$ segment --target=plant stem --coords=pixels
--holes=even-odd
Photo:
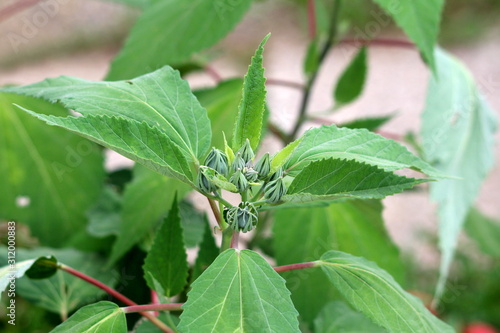
[[[183,309],[181,308],[184,303],[168,303],[166,304],[155,304],[137,305],[133,305],[125,307],[122,308],[125,313],[133,313],[151,311],[179,311]]]
[[[223,229],[222,236],[221,248],[220,251],[221,253],[230,248],[231,248],[233,235],[233,229],[229,227],[224,230]]]
[[[15,2],[14,2],[9,6],[6,7],[1,10],[0,11],[0,22],[2,22],[21,11],[30,7],[42,1],[42,0],[19,0]]]
[[[308,11],[307,9],[308,17],[308,24],[309,36],[312,41],[316,36],[316,19],[315,4],[315,0],[308,0]]]
[[[239,241],[239,232],[234,230],[231,239],[230,248],[238,249]]]
[[[58,268],[83,280],[101,289],[110,295],[127,305],[132,306],[137,306],[137,304],[125,296],[114,289],[95,279],[89,276],[70,267],[63,264],[59,264]],[[149,312],[140,312],[141,315],[145,317],[164,332],[169,333],[174,333],[171,329]]]
[[[311,74],[304,89],[304,92],[299,111],[299,114],[295,124],[285,143],[287,144],[294,141],[300,128],[306,119],[307,108],[313,86],[316,80],[320,68],[330,49],[335,42],[337,34],[337,29],[341,0],[335,0],[334,3],[330,21],[331,23],[328,37],[319,55],[318,60],[318,69]]]
[[[269,130],[269,131],[284,143],[285,142],[287,142],[288,138],[287,134],[282,130],[276,126],[276,125],[269,121],[268,122],[267,126]]]
[[[208,200],[213,213],[218,224],[220,229],[223,230],[225,226],[224,224],[225,224],[218,208],[217,205],[213,199],[207,196],[207,200]]]
[[[274,270],[278,273],[294,270],[298,270],[303,269],[317,267],[319,264],[318,260],[313,262],[310,262],[293,264],[275,267]]]
[[[405,40],[391,39],[381,39],[383,38],[378,39],[366,40],[355,39],[349,38],[351,39],[344,39],[339,42],[339,44],[347,44],[355,46],[362,45],[367,45],[372,46],[370,45],[389,47],[396,47],[414,49],[415,45],[410,42]]]

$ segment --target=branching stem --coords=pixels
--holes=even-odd
[[[278,273],[286,272],[287,271],[298,270],[302,269],[311,268],[319,266],[319,262],[317,261],[313,261],[315,262],[309,262],[293,264],[275,267],[274,270]]]

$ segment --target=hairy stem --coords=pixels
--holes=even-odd
[[[309,262],[293,264],[275,267],[274,270],[278,273],[286,272],[287,271],[298,270],[302,269],[311,268],[319,266],[319,262],[317,261],[313,261],[315,262]]]
[[[70,267],[63,264],[59,264],[58,268],[83,280],[101,289],[113,297],[117,299],[127,305],[132,306],[137,306],[137,304],[124,295],[120,293],[114,289],[95,279],[89,276]],[[140,312],[140,314],[152,322],[156,326],[162,330],[162,332],[173,333],[171,329],[149,312]]]
[[[133,305],[125,307],[122,308],[125,313],[133,313],[149,311],[179,311],[183,309],[181,308],[184,303],[168,303],[166,304],[155,304],[137,305]]]
[[[328,37],[319,55],[318,60],[318,69],[311,74],[305,87],[304,92],[299,111],[299,114],[295,124],[285,143],[287,144],[295,140],[298,132],[307,117],[307,108],[313,87],[322,64],[331,47],[334,45],[337,34],[338,19],[339,15],[341,0],[335,0],[334,3],[330,21],[331,23]]]

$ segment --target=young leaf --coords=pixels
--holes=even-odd
[[[419,49],[428,65],[435,71],[435,66],[434,49],[438,35],[441,16],[444,5],[444,0],[429,0],[425,1],[403,0],[397,2],[390,0],[375,0],[373,1],[383,8],[387,13],[391,15],[396,22],[405,32],[408,36],[416,45]]]
[[[408,151],[407,148],[392,140],[388,139],[364,129],[359,129],[339,128],[334,125],[330,126],[323,126],[309,130],[305,133],[301,142],[285,165],[291,175],[295,175],[299,172],[312,161],[321,159],[332,158],[354,160],[372,165],[377,166],[387,171],[393,171],[405,168],[410,168],[421,172],[433,177],[443,177],[442,173]]]
[[[73,240],[75,235],[85,232],[86,221],[85,212],[99,196],[105,174],[103,164],[103,154],[96,144],[62,129],[52,128],[23,112],[12,104],[17,103],[30,108],[39,109],[41,113],[67,117],[68,113],[62,106],[30,97],[4,93],[0,93],[0,123],[2,124],[0,146],[0,220],[15,221],[21,222],[29,226],[31,234],[43,244],[58,247],[65,246]]]
[[[367,48],[363,46],[342,74],[336,85],[334,92],[334,96],[336,103],[342,105],[350,103],[361,95],[365,82],[367,73]]]
[[[289,201],[304,202],[318,200],[332,200],[346,198],[380,199],[392,194],[399,193],[416,185],[425,182],[425,179],[417,179],[400,176],[371,165],[350,160],[329,159],[312,162],[297,175],[291,184],[286,195],[283,197],[283,201]]]
[[[361,118],[353,120],[353,121],[341,124],[339,127],[343,127],[353,129],[359,129],[363,128],[368,130],[371,131],[375,131],[381,127],[383,125],[392,119],[394,115],[390,115],[386,116],[376,117]]]
[[[152,73],[128,81],[110,82],[96,82],[64,76],[47,80],[27,86],[4,89],[15,93],[43,98],[53,102],[60,102],[66,107],[87,116],[91,115],[95,116],[122,117],[140,124],[144,122],[162,132],[180,149],[188,160],[195,161],[204,156],[209,149],[211,138],[210,122],[206,112],[193,95],[187,82],[181,79],[178,72],[167,66]],[[33,111],[41,112],[39,107]]]
[[[271,173],[275,172],[285,165],[294,152],[295,150],[302,140],[303,137],[301,137],[296,140],[292,142],[285,147],[273,156],[271,162]]]
[[[443,50],[438,49],[435,54],[437,67],[437,77],[431,77],[429,84],[425,109],[423,115],[422,139],[425,156],[442,172],[460,178],[441,181],[431,185],[431,198],[438,203],[439,231],[439,244],[442,254],[440,273],[440,278],[435,296],[439,298],[443,291],[447,276],[453,257],[458,237],[468,212],[476,197],[483,181],[494,162],[494,135],[497,125],[494,113],[478,91],[469,72],[464,68],[462,64]]]
[[[399,256],[397,248],[391,241],[384,228],[384,222],[382,216],[382,205],[379,200],[349,200],[344,202],[335,203],[325,207],[286,209],[276,211],[273,227],[273,245],[278,265],[284,265],[312,261],[318,258],[320,254],[330,250],[338,250],[365,257],[375,262],[381,267],[386,270],[400,282],[404,281],[404,268]],[[308,269],[309,270],[285,272],[281,275],[287,280],[287,285],[292,293],[292,299],[303,320],[311,324],[326,303],[339,298],[338,293],[332,289],[326,277],[320,270]]]
[[[158,281],[162,287],[165,294],[164,296],[171,297],[179,294],[187,283],[188,271],[187,255],[184,245],[183,233],[177,200],[175,197],[174,199],[171,210],[156,234],[153,244],[147,256],[143,267],[145,274],[145,278],[150,288],[155,289],[155,286],[151,278],[152,277]]]
[[[120,308],[114,303],[106,301],[100,301],[100,302],[85,306],[80,309],[68,319],[51,331],[51,333],[107,333],[111,332],[116,333],[127,333],[127,327],[125,314],[121,308]]]
[[[269,33],[262,41],[253,57],[244,81],[242,98],[240,103],[238,116],[234,127],[232,147],[236,152],[245,142],[249,138],[252,149],[256,150],[260,142],[264,116],[266,92],[265,85],[264,69],[262,65],[263,61],[263,55],[264,45],[267,41],[270,35]]]
[[[327,303],[318,316],[314,321],[315,333],[386,333],[387,331],[374,323],[362,314],[354,310],[345,303],[341,301],[336,301]]]
[[[123,210],[121,214],[122,223],[116,240],[113,246],[111,255],[109,259],[109,265],[115,262],[120,258],[138,242],[151,230],[158,224],[168,211],[169,206],[165,204],[173,201],[176,192],[180,199],[191,189],[186,185],[172,178],[168,178],[150,170],[141,165],[136,164],[133,171],[134,175],[133,181],[126,186],[123,197]]]
[[[290,292],[286,289],[284,281],[260,255],[249,250],[242,250],[228,249],[220,255],[204,273],[192,284],[192,288],[188,295],[188,299],[183,308],[184,310],[180,317],[179,331],[188,333],[204,331],[219,332],[299,332],[297,314],[290,299]]]
[[[214,184],[221,189],[235,193],[239,192],[236,186],[228,181],[223,175],[219,174],[214,170],[210,168],[202,166],[200,168],[200,172],[201,172]]]
[[[168,64],[173,65],[188,60],[191,55],[213,45],[231,31],[241,19],[250,6],[252,0],[230,1],[198,0],[190,1],[168,0],[166,1],[153,1],[151,5],[147,7],[134,26],[124,46],[112,63],[110,71],[107,76],[107,80],[116,80],[129,79],[150,72]]]
[[[361,312],[378,324],[391,332],[446,333],[453,333],[454,329],[441,321],[426,309],[420,300],[403,290],[388,273],[381,269],[375,264],[363,258],[353,256],[349,254],[337,251],[329,251],[324,254],[319,262],[322,269],[337,289],[353,307]]]
[[[216,244],[212,229],[205,215],[205,228],[202,241],[199,248],[198,255],[196,259],[191,277],[191,280],[194,281],[201,275],[203,271],[207,269],[219,255],[220,251]]]
[[[58,268],[58,263],[57,259],[53,256],[46,256],[42,257],[38,257],[33,264],[25,273],[30,279],[44,279],[49,278],[57,272]]]
[[[483,214],[474,208],[470,210],[465,223],[465,230],[470,238],[472,238],[478,245],[482,252],[491,256],[498,258],[500,258],[500,223],[483,215]]]

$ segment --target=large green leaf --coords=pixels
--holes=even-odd
[[[125,45],[112,64],[106,79],[112,80],[129,79],[145,73],[150,72],[167,64],[173,65],[189,59],[192,54],[213,45],[233,29],[250,6],[252,0],[230,1],[196,0],[189,1],[175,0],[153,1],[141,15],[130,33]]]
[[[126,186],[123,198],[123,209],[121,217],[122,222],[119,233],[113,247],[109,262],[113,263],[120,258],[138,242],[148,234],[160,221],[168,211],[176,192],[178,193],[178,198],[182,198],[189,190],[188,186],[172,178],[165,177],[146,168],[140,165],[136,165],[134,169],[134,180]]]
[[[44,120],[47,124],[61,127],[81,135],[105,146],[117,152],[126,157],[138,162],[163,175],[177,178],[187,183],[191,183],[192,173],[189,165],[185,157],[177,145],[173,143],[167,135],[157,128],[151,127],[145,122],[140,123],[136,121],[119,117],[98,116],[90,115],[82,117],[56,117],[48,115],[44,115],[22,108],[27,112],[35,117]]]
[[[367,72],[367,51],[366,47],[362,47],[358,52],[349,65],[344,71],[338,81],[334,91],[335,102],[341,105],[350,103],[356,99],[362,92],[365,83]]]
[[[284,209],[276,212],[273,228],[274,248],[278,265],[284,265],[315,260],[323,253],[329,250],[338,250],[365,257],[374,261],[393,275],[401,283],[404,279],[404,270],[397,248],[393,245],[384,228],[381,202],[376,200],[351,200],[333,204],[327,207]],[[283,273],[287,281],[287,285],[292,292],[292,299],[302,318],[310,324],[328,301],[338,298],[338,294],[331,286],[322,272],[316,269],[310,269]]]
[[[44,245],[59,247],[71,242],[73,237],[84,232],[86,223],[85,212],[98,197],[104,176],[102,151],[93,143],[62,129],[51,128],[14,107],[13,103],[21,104],[34,109],[39,109],[41,113],[62,116],[68,115],[67,111],[59,105],[29,97],[5,93],[0,93],[0,189],[0,219],[13,220],[29,225],[32,236],[36,236]]]
[[[143,267],[145,274],[145,278],[150,288],[155,289],[155,282],[150,278],[154,278],[161,286],[165,296],[170,297],[180,294],[187,282],[188,270],[187,256],[184,244],[183,233],[177,200],[174,199],[172,207],[160,228],[157,232],[154,241],[148,253]]]
[[[394,18],[396,22],[405,32],[408,36],[416,45],[422,53],[424,58],[431,68],[435,69],[434,48],[438,35],[441,16],[444,5],[444,0],[428,0],[424,1],[404,0],[395,1],[391,0],[373,0]]]
[[[242,250],[228,249],[220,255],[206,271],[192,284],[192,288],[188,295],[188,299],[183,307],[184,311],[181,315],[181,321],[178,328],[183,332],[299,332],[297,314],[290,299],[290,292],[286,289],[284,281],[260,255],[249,250]]]
[[[467,214],[475,199],[483,181],[494,162],[494,134],[496,130],[496,118],[493,112],[478,91],[469,72],[464,68],[462,64],[443,50],[436,50],[437,77],[431,77],[429,84],[425,109],[423,114],[422,141],[425,155],[439,170],[460,179],[450,179],[431,184],[431,198],[438,203],[439,229],[439,244],[442,254],[440,277],[436,294],[437,298],[442,294],[459,235]]]
[[[262,41],[252,59],[247,73],[244,78],[243,93],[233,134],[233,143],[232,141],[233,150],[237,150],[244,144],[247,139],[250,141],[251,147],[255,150],[259,145],[261,138],[265,106],[265,99],[266,95],[265,84],[266,78],[264,77],[263,56],[264,45],[267,41],[270,35],[268,34]]]
[[[238,108],[241,98],[241,93],[244,81],[238,78],[222,82],[214,88],[199,90],[193,92],[198,99],[202,106],[206,108],[212,125],[212,146],[223,149],[224,145],[224,141],[222,133],[225,133],[227,137],[232,138],[234,125],[238,112]]]
[[[285,165],[286,169],[289,169],[291,176],[299,172],[312,161],[327,158],[342,158],[366,163],[380,167],[387,171],[393,171],[405,168],[410,168],[421,172],[433,177],[439,177],[443,175],[440,172],[408,151],[407,148],[392,140],[388,139],[364,129],[359,129],[339,128],[334,125],[311,129],[306,132],[301,142]]]
[[[453,333],[454,329],[441,321],[425,308],[421,301],[403,290],[388,273],[381,269],[375,264],[363,258],[353,256],[349,254],[337,251],[329,251],[322,256],[319,264],[332,283],[352,306],[364,314],[376,323],[391,332],[446,333]]]
[[[484,215],[476,209],[470,209],[465,225],[465,230],[469,236],[477,243],[482,252],[491,256],[498,258],[500,258],[500,223]]]
[[[162,132],[174,143],[175,143],[188,159],[195,161],[204,156],[210,145],[211,135],[210,122],[205,111],[193,95],[187,82],[181,79],[178,72],[167,66],[152,73],[131,80],[115,82],[97,82],[64,76],[47,80],[27,86],[5,89],[15,93],[44,98],[53,102],[59,101],[68,108],[87,116],[92,115],[115,117],[122,117],[128,120],[135,120],[138,126],[144,122]],[[39,113],[41,108],[29,108]],[[18,103],[22,106],[27,107],[22,103]]]
[[[315,333],[383,333],[388,331],[375,324],[361,313],[357,312],[351,308],[346,303],[339,301],[327,303],[318,316],[314,321]]]
[[[43,308],[53,312],[59,313],[62,317],[66,317],[69,313],[82,305],[93,302],[99,299],[103,296],[104,292],[93,285],[67,273],[62,271],[57,271],[54,276],[41,280],[32,280],[24,277],[16,281],[16,293],[20,296]],[[84,253],[71,249],[52,249],[40,247],[32,250],[20,249],[16,249],[16,258],[19,262],[42,256],[47,256],[51,255],[55,257],[61,262],[82,272],[112,287],[116,281],[116,272],[103,270],[104,260],[96,255],[88,253]],[[7,258],[7,249],[4,247],[0,247],[0,266],[5,265]]]
[[[400,176],[371,165],[350,160],[330,159],[313,162],[303,169],[295,178],[291,184],[286,195],[281,199],[284,201],[305,202],[319,200],[334,200],[346,198],[381,199],[389,195],[401,192],[427,180],[424,179],[417,179]]]
[[[127,325],[124,311],[114,303],[106,301],[102,301],[97,303],[85,306],[80,309],[68,319],[51,331],[51,333],[111,333],[127,333]]]

